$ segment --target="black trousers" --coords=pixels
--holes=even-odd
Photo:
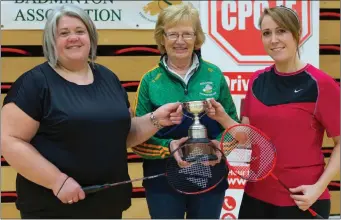
[[[297,206],[289,206],[281,207],[270,204],[251,197],[244,193],[240,209],[238,218],[241,219],[311,219],[313,218],[309,211],[304,211],[300,210]],[[330,209],[331,205],[330,200],[318,200],[310,207],[325,219],[328,219],[330,214]]]

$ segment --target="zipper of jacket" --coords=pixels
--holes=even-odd
[[[184,94],[187,95],[188,95],[188,86],[193,77],[196,75],[195,73],[199,72],[201,68],[201,64],[199,59],[199,65],[197,69],[196,69],[194,73],[190,78],[187,83],[187,84],[178,76],[168,70],[167,69],[164,65],[159,63],[159,67],[163,68],[164,70],[165,71],[174,78],[179,81],[180,81],[180,82],[184,89]]]
[[[194,77],[199,74],[195,74],[198,73],[200,71],[201,67],[201,63],[199,63],[199,65],[195,70],[193,74],[190,78],[185,86],[185,95],[189,94],[188,93],[188,87],[190,82],[193,78]]]
[[[164,65],[163,67],[163,64],[160,65],[159,63],[159,67],[160,67],[165,71],[166,71],[168,75],[169,75],[181,84],[184,89],[184,92],[186,96],[188,93],[188,82],[187,85],[185,83],[180,77],[166,69]]]

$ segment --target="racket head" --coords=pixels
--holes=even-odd
[[[222,181],[227,178],[227,174],[226,159],[222,151],[212,143],[209,141],[202,143],[191,143],[187,142],[175,150],[168,159],[166,166],[166,175],[168,182],[172,188],[183,194],[199,194],[207,192],[213,189]],[[179,164],[179,156],[186,164]]]
[[[225,130],[222,136],[220,143],[221,150],[223,151],[226,158],[226,163],[228,166],[234,173],[242,178],[252,182],[260,181],[270,175],[274,168],[276,163],[277,155],[275,147],[270,140],[270,138],[257,128],[253,126],[245,124],[237,124]]]

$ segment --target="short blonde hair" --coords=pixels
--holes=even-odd
[[[98,41],[98,36],[96,28],[93,22],[88,14],[81,8],[77,6],[73,5],[63,5],[63,6],[55,8],[49,15],[45,25],[43,36],[43,48],[44,56],[53,67],[56,67],[58,64],[58,55],[56,52],[56,46],[57,26],[60,18],[64,16],[68,16],[78,18],[83,22],[86,27],[89,34],[90,42],[90,49],[89,58],[92,64],[96,58],[96,54]]]
[[[154,33],[154,37],[159,50],[161,54],[167,53],[163,44],[164,42],[164,29],[167,25],[167,27],[173,27],[182,22],[186,22],[188,21],[192,23],[194,31],[196,36],[195,41],[195,49],[199,49],[205,41],[205,35],[202,28],[199,16],[199,13],[197,9],[193,7],[192,3],[181,3],[183,4],[172,5],[168,7],[161,11],[158,17]]]
[[[259,21],[258,25],[260,29],[264,18],[264,16],[268,15],[269,16],[273,19],[278,26],[289,31],[293,36],[297,44],[297,52],[300,57],[299,46],[302,30],[302,28],[301,23],[297,14],[294,10],[291,9],[284,6],[276,6],[278,7],[269,8],[265,8],[264,11],[259,20]]]

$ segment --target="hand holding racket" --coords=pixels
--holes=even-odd
[[[189,166],[190,164],[189,162],[185,161],[182,159],[183,155],[182,156],[182,151],[175,151],[188,140],[188,137],[184,137],[178,140],[172,140],[169,145],[170,151],[172,153],[174,152],[173,156],[174,158],[177,162],[179,166],[179,167],[183,168]]]
[[[291,194],[290,189],[278,178],[277,178],[273,172],[276,162],[277,156],[275,146],[271,143],[270,138],[258,129],[250,125],[238,124],[227,129],[222,136],[221,141],[221,148],[225,155],[227,164],[234,173],[247,181],[256,182],[266,178],[269,175],[276,180]],[[323,219],[323,217],[310,208],[308,210],[315,219]]]
[[[214,147],[214,145],[207,144],[204,146],[194,146],[185,144],[172,152],[169,158],[167,158],[166,168],[165,172],[156,175],[145,177],[114,183],[84,187],[83,189],[86,194],[94,193],[107,188],[128,183],[135,181],[147,180],[157,178],[163,176],[167,178],[169,184],[177,191],[184,194],[201,194],[215,188],[221,181],[225,180],[227,175],[226,158],[219,148]],[[181,154],[181,159],[190,164],[185,167],[180,167],[174,156]],[[213,165],[207,166],[212,160],[217,160],[217,152],[221,154],[220,162]]]
[[[216,164],[216,163],[220,163],[221,159],[224,155],[225,158],[225,156],[221,150],[217,151],[219,150],[215,151],[214,153],[217,158],[218,159],[210,161],[210,163],[206,164],[212,166]],[[211,142],[218,150],[219,148],[220,144],[221,143],[216,140],[211,140]]]
[[[319,197],[323,192],[324,190],[324,188],[320,189],[322,188],[320,187],[315,184],[311,185],[302,185],[294,188],[290,188],[291,194],[292,192],[291,197],[292,197],[299,208],[304,211],[308,209]]]

